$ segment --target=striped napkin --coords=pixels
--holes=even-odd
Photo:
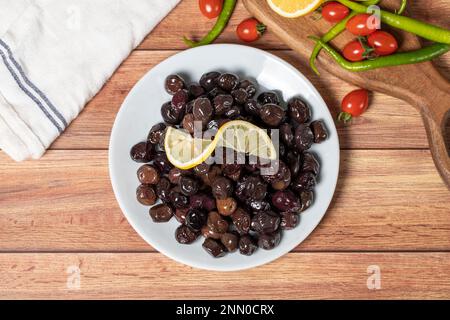
[[[40,158],[53,141],[60,135],[86,104],[101,88],[120,64],[143,39],[177,4],[179,0],[0,0],[0,148],[17,161],[33,158]]]

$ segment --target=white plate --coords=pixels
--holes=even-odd
[[[289,252],[304,240],[320,222],[326,212],[335,191],[339,169],[339,142],[334,122],[323,99],[311,83],[295,68],[279,58],[264,51],[245,46],[225,44],[218,44],[201,47],[181,52],[167,59],[150,70],[135,86],[125,100],[116,118],[111,137],[109,155],[110,174],[114,191],[120,206],[128,221],[143,239],[160,252],[177,261],[193,267],[211,270],[230,271],[251,268],[270,262]],[[226,71],[257,80],[261,87],[281,91],[285,101],[294,96],[300,96],[309,103],[313,111],[313,119],[324,121],[329,132],[329,138],[321,144],[314,145],[312,149],[320,158],[321,170],[318,184],[315,189],[314,205],[302,214],[299,226],[292,231],[283,231],[281,243],[275,249],[268,251],[258,249],[251,257],[243,256],[237,252],[218,259],[212,258],[201,246],[203,241],[197,240],[193,245],[181,245],[176,242],[174,235],[178,222],[173,218],[169,223],[157,224],[152,222],[148,213],[149,209],[136,202],[135,193],[138,183],[136,172],[140,165],[130,160],[129,151],[136,142],[144,141],[151,127],[161,121],[160,106],[171,98],[164,90],[164,80],[170,74],[177,73],[197,82],[202,74],[213,70]]]

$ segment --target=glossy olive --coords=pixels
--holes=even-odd
[[[155,192],[152,186],[148,185],[141,185],[137,188],[136,192],[136,196],[138,201],[142,204],[148,206],[154,205],[156,203],[157,197]]]
[[[257,91],[257,87],[256,84],[249,80],[245,79],[240,82],[239,87],[240,88],[245,90],[248,96],[248,98],[253,98],[255,95]]]
[[[211,211],[215,209],[216,209],[216,202],[214,198],[204,193],[198,193],[190,197],[190,202],[189,206],[192,208],[201,209],[203,209],[207,211]]]
[[[236,103],[241,104],[241,105],[245,103],[248,100],[249,96],[246,90],[241,88],[240,88],[233,90],[231,93]]]
[[[314,141],[314,136],[311,130],[308,125],[303,124],[299,124],[301,125],[298,125],[295,131],[294,139],[294,143],[297,149],[298,150],[302,151],[307,150],[311,147]]]
[[[251,255],[255,252],[258,247],[254,239],[249,235],[244,235],[240,237],[239,242],[239,252],[244,255],[250,256]]]
[[[165,83],[165,88],[168,93],[172,95],[173,95],[185,87],[185,83],[181,76],[177,75],[170,75],[166,78]]]
[[[206,91],[209,91],[213,89],[217,84],[217,80],[221,73],[214,71],[211,72],[205,73],[205,74],[201,76],[199,83]]]
[[[310,127],[313,133],[314,137],[314,143],[320,143],[324,141],[328,138],[328,132],[325,126],[324,122],[319,120],[320,121],[313,121],[310,125]]]
[[[299,223],[299,221],[300,219],[298,214],[291,212],[284,212],[280,214],[281,216],[280,228],[284,230],[290,230],[295,228]]]
[[[163,123],[158,123],[152,127],[148,135],[147,139],[150,143],[155,145],[159,144],[166,128],[166,125]]]
[[[217,212],[216,211],[212,211],[208,213],[207,222],[207,226],[213,231],[219,233],[223,233],[227,232],[229,225],[227,221]]]
[[[282,212],[299,212],[301,208],[301,204],[300,200],[297,195],[295,195],[292,191],[288,190],[283,190],[285,191],[278,191],[272,195],[272,203],[275,208]]]
[[[204,88],[200,85],[196,83],[192,83],[188,85],[188,90],[190,97],[195,98],[197,98],[205,94],[206,92]]]
[[[207,98],[197,98],[194,103],[193,108],[194,121],[200,121],[205,125],[212,119],[214,112],[213,106],[211,104],[210,100]]]
[[[172,106],[171,102],[166,102],[161,108],[161,114],[163,119],[167,124],[174,125],[178,125],[182,120],[184,116],[184,110],[179,110]]]
[[[285,111],[279,106],[275,104],[265,104],[260,110],[260,117],[263,122],[268,125],[272,127],[276,127],[279,126],[283,119],[285,115]]]
[[[233,191],[233,185],[230,179],[228,179],[224,177],[217,177],[213,182],[211,188],[212,188],[212,192],[213,194],[216,199],[225,199],[231,196]]]
[[[204,211],[197,209],[190,209],[187,213],[185,221],[185,224],[195,231],[200,231],[203,226],[206,225],[208,215]]]
[[[175,236],[176,240],[181,244],[190,244],[194,242],[198,237],[200,233],[193,230],[189,227],[185,225],[181,225],[176,229]]]
[[[215,113],[215,114],[220,116],[224,114],[232,107],[234,102],[234,98],[229,94],[219,94],[214,98],[213,102]]]
[[[238,87],[239,83],[239,80],[237,76],[233,74],[229,73],[225,73],[225,74],[220,75],[218,79],[217,78],[217,83],[220,88],[228,92],[230,92]]]
[[[160,176],[159,172],[154,166],[146,164],[147,165],[144,165],[139,168],[137,173],[139,181],[143,184],[150,184],[154,185],[158,183],[160,178]]]
[[[288,114],[290,118],[299,124],[302,124],[307,122],[310,121],[311,117],[311,110],[307,104],[303,102],[300,98],[295,97],[291,99],[288,103]]]
[[[237,208],[237,203],[235,199],[231,197],[224,199],[217,199],[216,202],[217,209],[221,215],[225,216],[229,216],[235,212]]]
[[[199,189],[199,184],[197,180],[191,177],[186,176],[182,176],[179,181],[179,185],[180,187],[181,193],[187,196],[191,196],[197,193]]]
[[[207,238],[202,245],[203,248],[212,256],[216,258],[223,257],[226,253],[226,249],[223,245],[223,244],[211,238]]]
[[[251,218],[250,214],[243,209],[238,207],[234,213],[231,216],[232,221],[237,232],[241,235],[248,234],[250,230],[251,222]]]
[[[174,210],[169,205],[163,204],[153,206],[150,210],[150,217],[152,218],[153,222],[158,223],[167,222],[171,219],[174,214]]]
[[[244,105],[244,108],[247,113],[254,116],[259,116],[261,106],[256,100],[252,99],[251,100],[247,100]]]
[[[269,92],[264,92],[259,95],[257,99],[258,103],[262,105],[269,104],[274,104],[278,105],[280,104],[280,100],[278,96],[275,92],[271,91],[267,91]]]
[[[278,246],[281,240],[281,233],[279,232],[273,232],[275,233],[265,234],[261,234],[258,239],[258,246],[263,249],[266,250],[270,250]]]
[[[239,241],[239,237],[236,234],[232,233],[226,233],[221,235],[221,242],[224,246],[228,252],[233,252],[237,249]]]
[[[145,163],[151,161],[153,152],[152,149],[151,144],[145,143],[147,142],[141,142],[135,145],[134,145],[130,151],[130,156],[133,161],[140,163]]]
[[[259,212],[254,215],[251,222],[251,229],[259,233],[270,233],[275,231],[278,229],[280,222],[280,216],[274,212],[272,211],[267,211],[263,212]]]
[[[314,174],[316,176],[319,174],[320,170],[320,165],[316,157],[313,153],[308,152],[304,152],[303,158],[302,171],[306,172],[310,172]]]

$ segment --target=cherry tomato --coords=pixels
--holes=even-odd
[[[337,2],[333,1],[328,3],[323,6],[321,13],[323,18],[327,21],[332,23],[336,23],[339,22],[349,15],[350,11],[349,8]]]
[[[346,29],[353,34],[359,36],[367,36],[371,34],[376,31],[379,27],[378,18],[369,14],[358,14],[349,20],[346,25]]]
[[[365,50],[360,41],[356,40],[350,42],[344,47],[343,52],[344,57],[348,60],[353,62],[360,61],[364,60],[364,54]]]
[[[342,111],[339,115],[338,120],[346,122],[350,121],[352,117],[357,117],[364,113],[367,110],[369,102],[369,92],[365,89],[358,89],[353,91],[346,95],[342,101],[341,107]]]
[[[394,36],[387,32],[378,30],[370,35],[367,40],[370,46],[374,48],[376,54],[382,56],[389,55],[397,51],[398,47],[397,41]]]
[[[222,10],[223,6],[223,0],[199,0],[199,6],[201,11],[204,16],[210,19],[212,19],[217,18],[220,14]]]
[[[256,40],[259,39],[266,29],[266,26],[257,20],[253,18],[249,18],[241,22],[238,26],[236,31],[239,38],[244,41],[247,42],[251,42]]]

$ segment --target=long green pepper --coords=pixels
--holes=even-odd
[[[214,26],[211,30],[204,38],[197,42],[191,40],[185,37],[183,39],[186,45],[192,47],[196,47],[209,44],[213,42],[222,32],[224,30],[230,19],[237,2],[237,0],[224,0],[223,8]]]
[[[388,56],[381,57],[371,60],[356,62],[351,62],[345,59],[345,58],[329,45],[325,43],[320,39],[315,37],[308,37],[318,43],[324,50],[328,52],[339,65],[345,69],[351,71],[366,71],[384,67],[412,64],[429,61],[449,51],[450,49],[450,45],[441,43],[435,44],[415,51],[399,53]]]

